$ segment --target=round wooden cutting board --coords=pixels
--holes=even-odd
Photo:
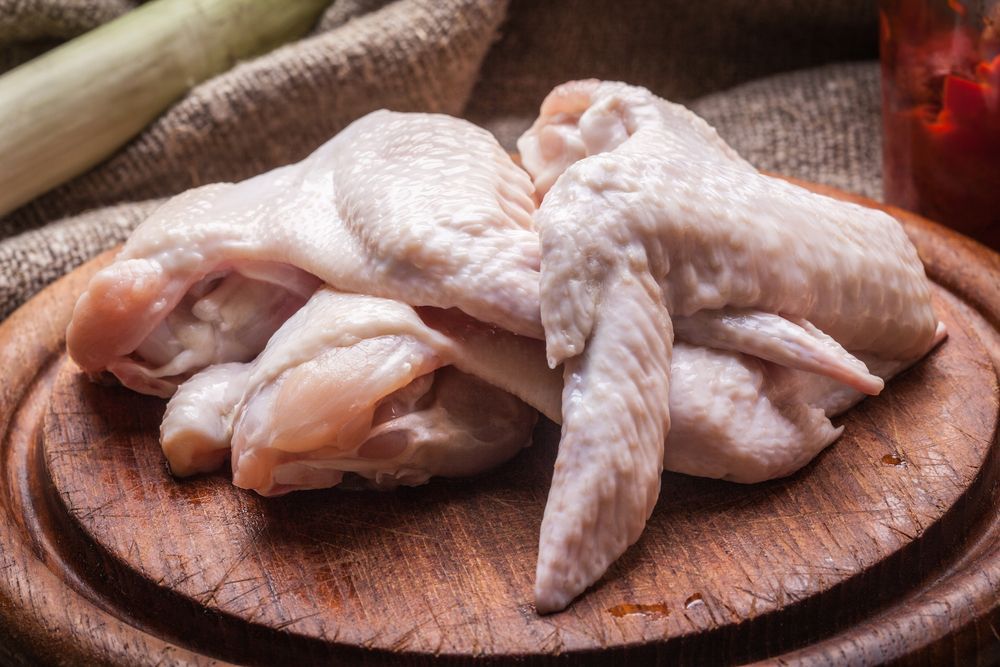
[[[164,401],[88,382],[64,353],[64,331],[77,295],[107,255],[81,268],[38,295],[0,327],[2,452],[0,490],[0,662],[285,664],[493,659],[593,662],[629,658],[698,664],[739,663],[767,659],[800,664],[873,664],[896,660],[929,665],[1000,661],[1000,458],[997,441],[1000,352],[1000,256],[947,230],[900,211],[891,211],[903,219],[934,280],[937,308],[951,336],[927,358],[839,420],[846,434],[805,469],[788,479],[750,486],[665,474],[661,497],[643,536],[598,584],[562,613],[540,617],[531,605],[537,538],[559,434],[550,422],[539,425],[533,446],[497,470],[473,480],[435,480],[423,487],[388,492],[327,490],[266,499],[233,487],[224,473],[179,482],[168,474],[157,440]]]

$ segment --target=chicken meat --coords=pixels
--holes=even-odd
[[[532,218],[535,208],[531,181],[489,133],[463,120],[435,114],[407,114],[379,111],[361,118],[302,161],[235,184],[216,184],[193,189],[169,200],[135,230],[112,265],[97,273],[77,303],[67,335],[68,352],[90,374],[109,371],[127,386],[141,392],[168,397],[183,380],[207,365],[251,359],[280,325],[322,282],[341,290],[393,298],[417,306],[455,307],[474,317],[520,334],[542,336],[538,310],[539,245]]]
[[[468,476],[502,463],[527,444],[538,413],[502,387],[518,392],[542,411],[558,419],[561,378],[545,366],[542,343],[486,326],[459,313],[425,309],[424,319],[411,307],[397,301],[322,288],[276,331],[254,362],[212,365],[181,384],[169,403],[161,426],[161,444],[173,474],[184,476],[216,469],[232,456],[233,484],[267,495],[338,485],[346,473],[353,473],[380,487],[423,484],[432,476]]]
[[[898,222],[884,213],[828,198],[758,172],[729,147],[708,124],[683,107],[660,99],[645,89],[619,83],[590,80],[561,84],[543,102],[539,118],[518,143],[524,165],[544,198],[535,217],[542,243],[540,305],[550,366],[564,364],[563,426],[558,459],[541,530],[535,595],[539,611],[559,610],[594,581],[640,534],[659,494],[665,433],[670,429],[669,388],[675,317],[696,318],[681,329],[689,342],[742,351],[795,368],[818,371],[874,394],[883,386],[855,354],[862,353],[886,362],[914,360],[927,352],[943,332],[934,313],[922,264]]]
[[[172,198],[139,226],[113,263],[95,276],[78,302],[66,337],[70,355],[91,376],[108,372],[133,390],[171,398],[161,428],[161,442],[172,471],[181,476],[215,469],[231,459],[234,483],[265,495],[336,485],[350,472],[377,486],[424,483],[431,475],[470,475],[506,460],[527,443],[537,410],[563,425],[562,436],[540,536],[535,595],[539,612],[562,610],[638,538],[657,499],[661,469],[750,483],[796,472],[841,433],[828,419],[882,386],[942,338],[921,264],[897,222],[883,214],[816,195],[756,171],[695,115],[642,89],[618,83],[583,81],[560,85],[543,103],[540,117],[519,142],[525,170],[519,168],[488,133],[464,121],[439,115],[376,112],[361,118],[304,160],[239,183],[204,186]]]
[[[480,324],[455,311],[411,307],[398,302],[322,288],[277,331],[254,362],[211,365],[181,384],[168,404],[161,427],[161,445],[173,474],[183,476],[212,471],[231,458],[234,484],[267,495],[334,486],[349,472],[382,486],[421,484],[433,476],[456,476],[483,471],[511,457],[526,443],[535,413],[514,396],[521,396],[556,422],[560,421],[561,376],[545,364],[544,343]],[[820,406],[801,399],[810,374],[784,369],[743,354],[676,343],[673,359],[670,407],[677,417],[667,440],[664,465],[673,471],[753,483],[794,472],[839,435]],[[850,389],[846,401],[831,408],[839,412],[862,395]]]

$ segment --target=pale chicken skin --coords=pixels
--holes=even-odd
[[[658,496],[665,434],[670,429],[669,386],[674,316],[708,318],[684,331],[688,340],[745,351],[851,382],[858,389],[877,394],[882,385],[852,353],[864,352],[883,360],[914,360],[928,351],[940,335],[921,262],[898,222],[883,213],[824,197],[760,173],[728,147],[701,118],[640,88],[612,82],[582,81],[559,85],[544,101],[539,118],[518,143],[523,162],[544,197],[535,219],[542,241],[541,312],[550,366],[564,364],[563,430],[555,473],[542,525],[536,579],[536,605],[541,612],[561,609],[593,582],[640,534]],[[840,362],[816,358],[817,350]],[[812,338],[811,350],[799,346]],[[767,325],[783,318],[783,327]]]
[[[275,333],[265,349],[253,362],[212,365],[184,382],[169,402],[161,427],[161,444],[173,474],[183,476],[215,470],[232,457],[234,484],[268,495],[337,485],[348,471],[383,487],[424,483],[432,476],[457,476],[484,471],[514,455],[526,443],[535,413],[497,384],[523,396],[559,422],[561,378],[545,364],[543,343],[486,327],[452,312],[426,311],[421,318],[410,306],[386,299],[342,293],[324,287]],[[815,408],[799,400],[800,389],[785,393],[781,388],[792,385],[779,368],[748,356],[677,343],[673,360],[670,406],[679,416],[667,440],[665,465],[672,471],[753,482],[793,472],[840,434],[827,420],[812,419]]]
[[[234,271],[262,284],[255,294],[245,291],[227,296],[231,313],[241,313],[264,300],[294,299],[299,307],[321,281],[341,290],[394,298],[413,305],[452,307],[518,334],[542,336],[538,313],[538,239],[532,223],[532,182],[487,132],[463,120],[435,114],[406,114],[378,111],[361,118],[301,162],[238,183],[203,186],[172,198],[136,229],[113,264],[97,274],[79,300],[67,336],[68,353],[89,373],[112,372],[123,384],[141,392],[169,396],[178,383],[207,364],[250,360],[232,339],[245,339],[246,318],[206,317],[196,309],[190,294],[210,299]],[[167,364],[158,353],[147,357],[143,351],[186,350],[192,328],[200,330],[199,339],[214,339],[209,355],[200,347],[187,355],[175,354]],[[291,312],[256,325],[264,343]]]
[[[432,476],[462,476],[481,472],[507,460],[528,443],[537,412],[499,386],[517,391],[544,411],[558,418],[559,376],[545,368],[542,344],[479,324],[457,313],[435,312],[427,317],[442,328],[430,327],[412,307],[393,300],[340,292],[324,287],[280,327],[254,362],[221,364],[207,368],[182,384],[168,405],[161,429],[161,444],[173,472],[183,476],[215,469],[232,454],[233,483],[266,496],[335,485],[350,471],[382,487],[423,484]]]
[[[527,172],[517,167],[489,134],[467,122],[438,115],[377,112],[360,119],[303,161],[236,184],[204,186],[173,198],[138,228],[113,264],[97,274],[78,303],[68,333],[68,352],[92,376],[107,371],[134,390],[171,398],[161,429],[163,451],[178,476],[213,470],[231,459],[236,484],[265,495],[336,485],[350,472],[377,486],[424,483],[430,476],[476,474],[507,459],[527,443],[537,409],[564,427],[541,533],[535,595],[538,612],[561,610],[638,538],[658,496],[661,469],[749,483],[794,473],[841,433],[829,421],[921,355],[945,335],[934,318],[923,268],[897,223],[884,215],[824,198],[756,173],[700,119],[642,89],[614,83],[576,82],[556,88],[543,104],[541,117],[519,143]]]

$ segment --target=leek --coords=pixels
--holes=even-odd
[[[134,136],[197,83],[230,68],[239,59],[262,53],[307,32],[330,0],[154,0],[118,18],[0,76],[0,216],[97,164]]]

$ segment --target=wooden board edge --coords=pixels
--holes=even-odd
[[[24,514],[34,513],[34,508],[11,504],[21,494],[11,486],[9,471],[4,469],[3,493],[0,497],[0,626],[5,646],[0,658],[25,664],[153,664],[158,663],[219,664],[214,661],[139,630],[102,608],[50,569],[26,526]],[[0,392],[0,423],[3,427],[2,464],[5,469],[12,454],[9,450],[12,419],[37,390],[44,391],[43,371],[61,351],[65,340],[65,331],[74,303],[66,295],[75,295],[98,269],[110,261],[114,251],[109,251],[88,262],[41,291],[0,325],[0,367],[8,369],[22,367],[31,371],[22,375],[8,374]]]

